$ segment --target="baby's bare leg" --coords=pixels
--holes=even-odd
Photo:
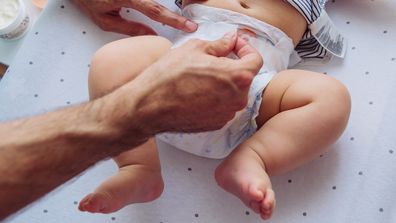
[[[216,178],[220,186],[237,196],[255,211],[260,214],[263,219],[267,219],[271,216],[275,201],[270,181],[268,176],[285,173],[317,157],[326,150],[326,147],[335,142],[346,127],[350,111],[350,99],[348,91],[341,83],[326,75],[300,70],[287,70],[276,75],[265,90],[259,116],[256,120],[260,128],[252,137],[237,147],[216,170]]]
[[[163,190],[164,185],[161,174],[161,169],[157,151],[154,139],[150,139],[149,141],[129,151],[125,152],[114,158],[119,168],[118,173],[105,180],[100,186],[96,188],[94,192],[87,195],[80,202],[79,209],[82,211],[87,211],[93,213],[110,213],[118,210],[129,204],[136,203],[140,203],[152,201],[160,196]]]
[[[161,173],[161,169],[157,150],[154,139],[150,139],[149,141],[131,150],[125,152],[114,158],[114,160],[119,167],[119,172],[105,181],[92,193],[88,195],[80,202],[79,209],[83,211],[106,213],[114,212],[131,203],[138,203],[151,201],[157,198],[162,192],[164,187]],[[100,49],[95,55],[91,64],[91,70],[89,78],[89,88],[91,100],[97,98],[112,91],[118,87],[133,79],[147,67],[153,63],[168,51],[171,45],[170,42],[163,38],[154,36],[144,36],[120,40],[109,44]]]

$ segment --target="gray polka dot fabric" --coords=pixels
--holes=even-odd
[[[331,0],[327,5],[327,11],[340,31],[350,40],[345,60],[334,59],[325,65],[300,65],[300,68],[326,73],[342,81],[351,91],[353,107],[349,124],[344,134],[330,150],[313,161],[285,175],[271,178],[277,199],[277,209],[270,223],[332,223],[336,222],[387,223],[396,222],[396,137],[396,13],[396,0]],[[151,203],[131,205],[115,213],[104,215],[78,212],[78,201],[105,179],[118,171],[115,165],[111,160],[102,162],[6,221],[15,223],[72,222],[107,222],[172,223],[191,222],[214,223],[222,222],[237,223],[258,223],[262,221],[255,213],[247,208],[236,198],[220,189],[216,184],[213,173],[220,161],[202,158],[175,149],[160,142],[159,147],[165,183],[165,191],[159,199]],[[49,5],[28,35],[9,70],[0,82],[0,120],[4,121],[72,105],[88,100],[87,77],[91,57],[103,44],[126,36],[101,31],[67,0],[49,1]],[[156,23],[154,28],[170,39],[174,34],[174,30]],[[123,9],[123,15],[129,18],[146,19],[130,9]],[[175,9],[173,2],[163,0],[164,4]]]

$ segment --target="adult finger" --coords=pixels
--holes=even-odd
[[[224,57],[228,55],[228,54],[232,52],[236,45],[237,40],[237,36],[235,32],[230,32],[226,34],[222,37],[223,38],[214,41],[210,41],[206,42],[205,48],[205,52],[213,56],[220,57]]]
[[[104,14],[100,14],[102,15],[94,15],[93,19],[98,26],[104,30],[107,31],[115,32],[132,36],[143,35],[156,35],[155,31],[149,27],[140,23],[135,22],[131,21],[128,21],[124,19],[118,15]]]
[[[256,74],[260,69],[263,65],[263,59],[262,57],[257,50],[250,45],[247,41],[240,37],[237,37],[234,53],[241,59],[237,60],[237,66],[241,66],[251,71]]]
[[[193,32],[197,30],[198,25],[184,17],[177,14],[171,11],[165,7],[158,3],[153,0],[126,0],[122,1],[118,1],[118,7],[130,7],[141,12],[150,18],[158,22],[174,27],[174,28],[188,32]]]
[[[263,65],[263,61],[261,55],[245,40],[238,36],[235,41],[235,46],[232,51],[240,58],[231,60],[227,58],[218,58],[223,60],[221,61],[228,64],[227,65],[228,70],[231,70],[230,77],[235,84],[237,85],[240,90],[246,93],[249,88],[252,81],[254,77],[258,72]]]

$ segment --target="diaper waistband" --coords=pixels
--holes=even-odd
[[[229,10],[207,6],[200,4],[190,4],[182,9],[182,14],[183,16],[192,20],[197,23],[208,22],[224,22],[228,24],[232,24],[237,26],[242,29],[245,28],[255,32],[257,36],[262,36],[272,41],[274,45],[281,39],[286,38],[290,43],[292,49],[294,49],[294,45],[292,39],[288,36],[281,30],[271,25],[252,17],[236,12]]]

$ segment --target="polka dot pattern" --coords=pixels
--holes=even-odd
[[[394,42],[396,35],[396,24],[388,17],[395,13],[390,10],[396,8],[396,2],[390,1],[356,0],[343,1],[331,0],[327,6],[329,15],[333,18],[337,26],[349,39],[347,55],[343,61],[335,59],[326,64],[307,68],[341,80],[350,91],[353,104],[350,120],[345,132],[337,143],[324,154],[317,154],[315,160],[284,175],[271,177],[273,188],[276,194],[278,207],[271,222],[338,222],[342,219],[353,219],[357,222],[387,222],[393,207],[392,197],[396,192],[395,181],[389,178],[396,170],[396,143],[394,139],[396,106],[394,100],[396,96],[396,46]],[[63,188],[58,193],[40,201],[24,212],[15,217],[15,222],[30,222],[33,218],[40,222],[57,222],[66,216],[70,222],[129,222],[136,221],[144,223],[153,222],[163,223],[186,222],[262,222],[255,212],[248,208],[236,198],[219,188],[213,176],[216,168],[222,161],[200,158],[174,149],[162,142],[158,142],[165,188],[161,198],[151,203],[131,205],[115,213],[104,215],[80,213],[77,209],[81,198],[92,191],[102,181],[118,171],[110,160],[97,165]],[[111,41],[121,38],[119,35],[101,31],[68,0],[50,1],[45,13],[46,18],[32,28],[14,63],[0,82],[0,104],[8,106],[0,106],[0,120],[12,119],[26,115],[36,114],[57,108],[70,106],[88,100],[87,80],[92,56],[98,48]],[[121,11],[126,18],[133,18],[136,14],[133,9],[125,9]],[[159,0],[169,7],[173,7],[173,3]],[[308,67],[296,67],[304,70]],[[367,202],[363,197],[371,198]],[[159,25],[163,29],[170,29]]]

